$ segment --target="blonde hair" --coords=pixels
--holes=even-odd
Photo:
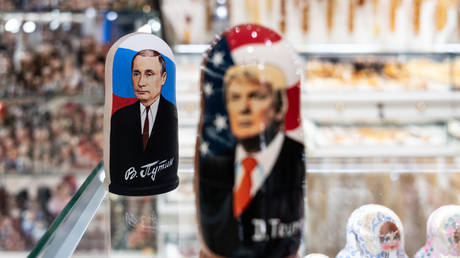
[[[281,69],[277,67],[271,65],[263,64],[246,64],[242,65],[236,65],[229,68],[226,72],[224,78],[224,85],[228,86],[234,80],[246,80],[252,82],[270,86],[274,90],[282,90],[286,89],[286,81],[285,76]]]

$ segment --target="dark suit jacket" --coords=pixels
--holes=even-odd
[[[116,111],[111,118],[110,145],[110,176],[111,182],[109,186],[109,191],[113,193],[124,195],[150,195],[162,193],[175,189],[178,184],[177,170],[178,166],[178,129],[177,112],[176,107],[161,96],[155,120],[145,152],[143,149],[140,110],[140,101]],[[159,161],[156,165],[165,160],[162,169],[158,166],[154,181],[151,176],[155,166],[151,167],[148,174],[146,168],[141,167],[155,161]],[[132,166],[135,170],[135,173],[126,173]]]
[[[303,225],[304,205],[305,157],[303,145],[284,136],[284,141],[279,155],[271,172],[246,209],[238,219],[234,218],[233,211],[234,159],[234,150],[226,155],[207,157],[200,158],[200,173],[199,198],[200,222],[203,237],[207,245],[214,253],[228,257],[284,257],[296,253],[300,244]],[[253,219],[259,219],[265,223],[266,229],[264,241],[254,241],[255,229]]]

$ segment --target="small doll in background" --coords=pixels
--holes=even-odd
[[[434,211],[430,216],[427,222],[427,239],[425,245],[416,253],[415,258],[424,258],[431,257],[429,258],[452,257],[460,257],[460,205],[446,205],[448,206],[443,206]]]
[[[400,220],[396,214],[391,210],[384,206],[373,204],[368,204],[360,207],[353,212],[347,222],[347,242],[345,248],[340,251],[336,258],[407,258],[404,248],[404,231]]]

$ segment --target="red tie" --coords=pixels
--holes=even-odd
[[[244,170],[243,178],[239,187],[234,193],[234,199],[233,203],[234,213],[235,218],[240,216],[240,215],[246,208],[249,204],[251,200],[250,192],[252,184],[251,175],[254,169],[257,165],[257,160],[251,157],[243,159],[242,163]]]
[[[149,121],[148,119],[150,106],[147,106],[146,109],[146,114],[144,124],[142,138],[143,136],[143,150],[145,151],[148,142],[149,136]]]

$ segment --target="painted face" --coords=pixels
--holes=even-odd
[[[269,86],[249,81],[243,79],[241,80],[234,80],[227,86],[226,101],[232,133],[237,139],[243,139],[255,136],[263,132],[274,119],[276,114],[274,106],[274,95]]]
[[[391,222],[387,222],[382,225],[382,226],[380,230],[380,237],[379,237],[381,245],[383,250],[387,252],[395,250],[399,248],[400,242],[400,235],[399,230],[395,224]]]
[[[457,227],[454,233],[454,241],[457,245],[458,244],[460,243],[460,227]]]
[[[456,230],[455,230],[453,238],[454,240],[455,249],[458,251],[456,252],[460,251],[460,227],[457,226]]]
[[[151,105],[155,100],[159,98],[161,91],[161,89],[166,80],[166,72],[161,74],[162,65],[159,61],[158,56],[148,56],[144,57],[139,55],[133,60],[132,79],[134,93],[137,99],[138,99],[146,106]]]

